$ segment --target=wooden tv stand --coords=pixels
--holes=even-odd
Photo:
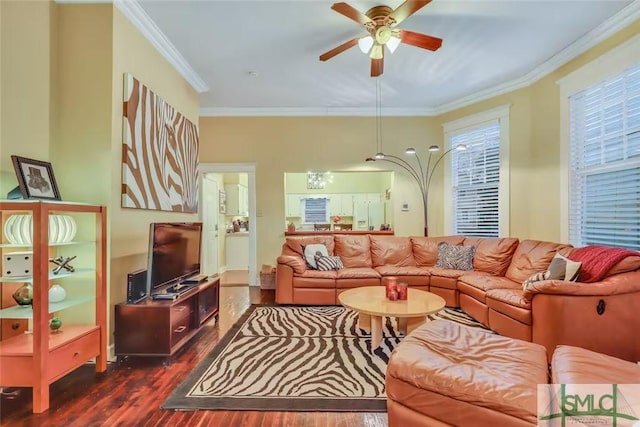
[[[219,309],[219,277],[213,277],[200,284],[194,286],[174,300],[154,300],[149,298],[137,304],[122,303],[115,306],[115,353],[118,358],[129,355],[142,356],[171,356],[192,338],[212,316],[218,317]]]

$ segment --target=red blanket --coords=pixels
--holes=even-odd
[[[568,256],[569,259],[582,263],[581,269],[578,281],[586,283],[596,282],[602,279],[613,266],[628,256],[638,256],[640,253],[626,249],[593,245],[572,250]]]

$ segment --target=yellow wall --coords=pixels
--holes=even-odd
[[[126,300],[126,273],[146,266],[149,223],[164,221],[195,221],[199,215],[128,209],[120,208],[123,83],[123,73],[130,72],[194,123],[198,123],[198,94],[112,4],[57,4],[51,1],[2,1],[0,2],[1,70],[0,85],[2,96],[0,154],[1,192],[5,193],[17,184],[9,155],[14,154],[52,162],[63,200],[102,204],[108,206],[109,223],[109,314],[113,313],[113,305]]]
[[[121,208],[121,168],[123,84],[123,76],[126,71],[130,73],[194,123],[198,125],[198,98],[196,92],[142,35],[117,8],[113,8],[113,67],[111,71],[111,119],[109,124],[111,128],[109,185],[111,189],[109,198],[111,235],[111,300],[113,304],[126,300],[126,274],[133,270],[146,267],[148,247],[149,226],[150,222],[177,221],[197,221],[198,214],[190,214]]]
[[[200,161],[204,163],[211,162],[256,162],[256,210],[263,213],[257,219],[257,265],[266,264],[274,265],[284,239],[284,173],[312,170],[352,171],[357,170],[392,170],[389,166],[379,162],[373,165],[363,160],[376,152],[376,121],[373,117],[200,117]],[[417,117],[384,117],[383,149],[387,152],[402,153],[407,146],[422,147],[427,142],[434,141],[440,131],[433,118]],[[401,212],[398,205],[393,215],[397,233],[403,235],[422,234],[422,212],[420,203],[413,203],[410,212]],[[411,200],[415,198],[418,190],[416,184],[397,173],[392,193],[395,200]],[[394,140],[397,147],[392,146]]]
[[[1,68],[0,86],[2,94],[0,108],[1,121],[0,134],[0,198],[17,184],[10,156],[16,155],[50,162],[51,102],[51,64],[52,58],[50,51],[53,4],[47,1],[8,1],[2,0],[0,24],[1,42],[0,46]],[[54,163],[54,171],[58,168]]]

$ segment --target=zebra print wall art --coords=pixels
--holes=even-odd
[[[128,73],[124,74],[124,84],[122,172],[122,207],[144,209],[192,213],[197,212],[198,184],[197,180],[199,141],[197,127],[164,100]]]

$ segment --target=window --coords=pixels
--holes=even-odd
[[[587,88],[569,97],[570,121],[569,240],[574,246],[595,245],[620,246],[640,251],[640,64],[636,64],[622,72]]]
[[[454,234],[484,237],[496,237],[509,234],[508,225],[508,107],[502,107],[446,124],[445,133],[449,147],[454,148],[462,145],[466,146],[466,150],[452,150],[447,180],[449,184],[445,184],[445,204],[449,206],[445,211],[445,217],[448,221],[445,230]]]
[[[306,198],[302,200],[303,206],[303,223],[329,223],[329,198]]]

